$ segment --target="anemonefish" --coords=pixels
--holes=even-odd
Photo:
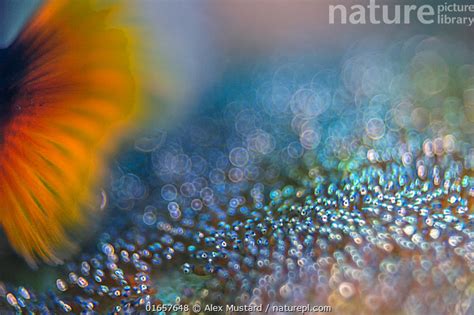
[[[135,121],[138,109],[137,83],[131,66],[132,52],[129,44],[131,35],[124,29],[109,24],[110,10],[95,10],[90,1],[72,1],[54,0],[42,4],[17,37],[8,47],[0,50],[0,225],[10,244],[29,264],[34,265],[39,261],[50,263],[60,263],[62,254],[75,246],[67,232],[71,227],[86,226],[88,214],[95,206],[95,192],[103,177],[104,164],[117,145],[117,140]]]

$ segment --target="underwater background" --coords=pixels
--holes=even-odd
[[[474,307],[474,241],[473,218],[474,180],[474,67],[472,32],[467,26],[386,25],[378,26],[327,25],[327,2],[288,2],[204,1],[201,5],[191,2],[139,1],[124,3],[115,24],[137,30],[126,46],[141,52],[127,55],[138,101],[144,109],[141,118],[112,137],[115,148],[105,157],[99,173],[102,180],[91,188],[97,199],[81,228],[64,231],[76,244],[55,264],[38,261],[28,265],[20,251],[12,249],[4,235],[0,252],[0,313],[146,314],[153,305],[170,305],[167,313],[207,313],[205,305],[271,306],[267,313],[285,313],[272,306],[296,305],[328,306],[334,314],[472,314]],[[27,1],[21,12],[31,20],[42,7]],[[78,123],[78,129],[87,130],[91,125]],[[118,93],[114,85],[107,93]]]

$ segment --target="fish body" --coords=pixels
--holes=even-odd
[[[51,263],[61,263],[61,253],[68,252],[73,246],[66,231],[71,227],[85,226],[88,210],[94,208],[94,190],[100,183],[106,158],[115,146],[117,136],[131,121],[137,104],[136,82],[132,74],[130,60],[129,35],[125,29],[109,26],[110,10],[96,10],[90,1],[66,1],[58,0],[44,3],[12,43],[0,52],[0,223],[12,247],[32,265],[41,260]]]

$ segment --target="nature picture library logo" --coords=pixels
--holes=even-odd
[[[474,23],[474,4],[447,2],[436,4],[423,3],[422,1],[413,1],[413,3],[397,4],[372,0],[365,1],[361,0],[360,3],[351,4],[345,3],[336,3],[329,5],[329,24],[409,24],[418,22],[422,24],[459,25],[472,26]]]

